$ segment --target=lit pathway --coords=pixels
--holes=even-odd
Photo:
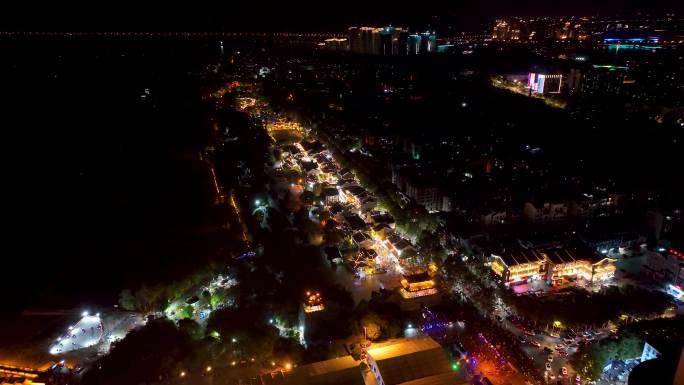
[[[103,334],[103,328],[101,318],[97,315],[88,316],[85,312],[84,315],[75,325],[69,327],[66,333],[59,338],[54,345],[52,345],[49,352],[54,355],[84,348],[98,344],[102,338]]]

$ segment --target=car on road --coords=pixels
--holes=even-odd
[[[560,338],[560,335],[556,333],[552,333],[554,332],[550,333],[549,332],[549,336],[556,338]]]
[[[579,375],[576,375],[575,380],[577,384],[578,382],[578,385],[581,381],[581,379]]]
[[[567,376],[568,372],[567,368],[564,365],[561,369],[561,373],[565,376]]]
[[[528,330],[524,330],[523,333],[529,336],[533,336],[536,334],[532,331]]]
[[[524,338],[526,337],[520,336],[518,338],[520,342],[524,344],[525,343],[528,341]]]
[[[546,353],[550,354],[554,351],[553,350],[547,347],[544,347],[543,351]]]
[[[561,344],[557,344],[555,348],[557,349],[555,350],[560,350],[565,348],[565,345]]]
[[[537,341],[532,340],[531,339],[530,344],[536,347],[541,347],[541,344]]]
[[[564,350],[559,350],[558,353],[559,356],[564,358],[568,356],[568,353]]]
[[[547,358],[547,362],[549,363],[553,362],[553,355],[549,355]]]
[[[546,364],[546,370],[550,371],[551,369],[551,364],[552,363],[548,362]]]

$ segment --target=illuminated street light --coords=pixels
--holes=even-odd
[[[185,371],[181,371],[180,373],[180,377],[185,377],[186,373]]]
[[[285,366],[286,370],[290,370],[292,366],[290,363],[287,363]]]
[[[262,202],[258,199],[255,200],[255,205],[259,206],[261,203]]]
[[[89,311],[84,311],[82,314],[83,317],[87,317],[89,313],[87,312]]]
[[[236,344],[237,340],[236,338],[232,338],[231,340],[234,344],[235,342]]]
[[[211,372],[212,368],[211,366],[207,366],[206,369],[207,372]]]

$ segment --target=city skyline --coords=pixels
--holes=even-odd
[[[435,23],[465,25],[484,22],[496,17],[511,16],[553,16],[574,15],[578,16],[680,13],[684,8],[680,2],[670,0],[642,1],[603,1],[598,4],[592,1],[578,1],[562,4],[552,4],[542,1],[524,2],[520,3],[499,0],[485,4],[477,2],[458,2],[436,0],[418,7],[386,1],[369,3],[358,1],[336,2],[323,4],[311,1],[292,3],[250,3],[226,4],[209,2],[198,7],[179,9],[152,3],[137,5],[128,3],[102,4],[88,8],[75,5],[66,5],[53,9],[48,5],[38,10],[24,8],[20,5],[3,13],[0,20],[3,31],[235,31],[336,31],[350,25],[373,24],[417,25],[423,28]]]
[[[684,385],[684,189],[679,176],[684,146],[684,19],[663,2],[650,2],[657,14],[636,14],[637,2],[575,3],[494,2],[440,2],[407,4],[377,2],[190,4],[180,7],[107,3],[72,13],[68,4],[51,14],[0,15],[0,78],[6,162],[8,242],[0,266],[0,385],[247,385]]]

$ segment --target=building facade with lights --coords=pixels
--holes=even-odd
[[[612,278],[616,269],[615,259],[601,255],[591,248],[576,243],[564,245],[550,245],[526,248],[522,247],[516,247],[503,250],[499,254],[491,253],[491,271],[506,283],[525,282],[531,280],[542,280],[553,285],[560,284],[567,281],[572,281],[580,278],[593,283],[607,280]]]

